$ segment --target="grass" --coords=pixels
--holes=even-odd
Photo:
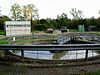
[[[77,29],[69,29],[69,32],[78,32]]]
[[[0,44],[7,44],[11,41],[6,40],[0,40]]]
[[[52,40],[50,41],[57,40],[57,38],[42,38],[40,39],[32,39],[34,40],[45,41],[47,40],[48,41]]]
[[[100,71],[96,71],[98,72],[92,72],[84,74],[85,75],[100,75]]]
[[[5,31],[4,30],[0,30],[0,35],[5,35]]]
[[[33,41],[31,40],[17,40],[14,42],[19,43],[28,43]]]
[[[54,41],[58,39],[56,38],[41,38],[43,39],[39,39],[27,40],[17,40],[14,42],[19,43],[26,43],[34,41],[32,40],[43,41]]]

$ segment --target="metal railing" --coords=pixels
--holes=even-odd
[[[85,55],[85,60],[88,60],[88,50],[100,50],[100,44],[73,44],[59,45],[54,45],[50,44],[46,45],[24,45],[26,44],[20,45],[7,45],[3,44],[5,45],[1,44],[0,45],[0,50],[21,50],[21,56],[24,57],[24,50],[28,50],[31,51],[29,50],[34,51],[47,51],[54,50],[55,51],[59,50],[62,51],[60,50],[65,51],[71,51],[82,50],[86,50]]]

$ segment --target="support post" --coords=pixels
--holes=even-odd
[[[37,52],[37,60],[38,58],[38,50]]]
[[[85,59],[86,62],[88,59],[88,50],[86,50]]]
[[[21,56],[24,57],[24,50],[21,50]]]

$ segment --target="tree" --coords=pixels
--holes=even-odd
[[[32,32],[33,28],[32,22],[33,18],[36,19],[35,17],[39,18],[38,17],[38,8],[37,10],[33,4],[29,4],[28,6],[27,4],[27,11],[28,17],[31,22],[31,30]]]
[[[76,8],[72,8],[70,12],[70,13],[73,17],[75,19],[82,19],[83,17],[83,11],[79,10],[76,10]]]
[[[26,20],[37,19],[39,18],[38,11],[38,10],[33,4],[29,4],[24,6],[23,5],[22,12],[23,10],[23,15]]]
[[[64,26],[68,27],[68,18],[66,13],[62,13],[59,17],[59,14],[57,17],[57,21],[60,29],[63,25]]]
[[[27,20],[38,19],[39,17],[38,13],[38,9],[32,4],[25,5],[22,7],[18,4],[14,3],[11,7],[11,11],[13,20]]]
[[[10,18],[6,16],[1,16],[0,19],[0,30],[4,30],[4,27],[5,23],[3,22],[7,21],[10,21],[12,19],[8,19]]]
[[[18,4],[14,3],[11,7],[11,11],[13,20],[19,20],[21,16],[21,8]]]
[[[24,21],[25,19],[26,21],[28,16],[27,11],[27,6],[23,6],[22,10],[23,14]]]

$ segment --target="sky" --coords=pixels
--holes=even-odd
[[[93,17],[98,18],[100,15],[99,13],[98,15],[100,8],[100,0],[0,0],[0,5],[1,9],[0,7],[1,11],[1,15],[5,15],[9,16],[11,15],[10,11],[11,7],[14,3],[17,3],[21,6],[29,4],[34,4],[39,11],[39,17],[40,19],[45,18],[43,19],[49,18],[53,18],[51,19],[55,18],[53,19],[57,18],[57,15],[61,15],[62,13],[66,13],[68,17],[69,18],[73,18],[71,14],[70,15],[70,11],[72,8],[76,8],[78,10],[82,10],[84,14],[84,18],[88,18]]]

